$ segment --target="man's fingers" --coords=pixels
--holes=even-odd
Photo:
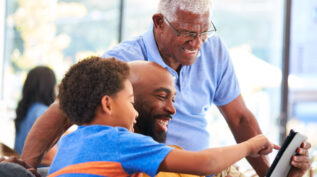
[[[301,145],[301,147],[307,149],[311,148],[311,144],[310,143],[305,141],[305,143],[304,141]]]
[[[37,177],[41,177],[41,175],[35,170],[37,169],[31,168],[26,169],[28,170]]]
[[[18,163],[17,158],[13,156],[10,156],[9,158],[5,160],[7,162]]]
[[[300,163],[311,163],[311,161],[308,156],[292,156],[292,162],[295,161],[293,162]]]
[[[308,170],[310,167],[310,163],[305,163],[301,162],[291,161],[291,165],[294,167],[298,168],[304,171]]]
[[[293,156],[292,158],[291,165],[297,168],[299,168],[306,171],[307,170],[310,168],[311,162],[311,161],[308,156]]]
[[[297,148],[296,151],[298,155],[303,156],[308,156],[309,154],[308,150],[303,148]]]

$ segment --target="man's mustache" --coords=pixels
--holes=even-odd
[[[158,115],[154,115],[153,118],[155,119],[164,118],[168,118],[172,119],[172,115],[170,114],[156,114]]]

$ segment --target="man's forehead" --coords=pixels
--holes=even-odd
[[[195,28],[208,27],[210,24],[210,18],[209,11],[204,12],[202,13],[196,14],[186,10],[178,9],[176,12],[176,17],[174,22],[177,22],[179,26],[179,27],[184,28],[189,28],[187,27]]]
[[[171,75],[166,69],[159,65],[154,62],[142,61],[132,61],[134,62],[129,62],[129,66],[131,70],[131,75],[130,79],[132,83],[137,82],[151,82],[155,81],[156,82],[158,81],[157,78],[162,79],[169,79],[172,77]]]
[[[170,88],[164,87],[156,87],[158,88],[154,88],[153,92],[155,93],[160,92],[164,92],[168,94],[176,95],[176,91],[174,87],[168,87]]]

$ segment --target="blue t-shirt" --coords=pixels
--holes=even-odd
[[[40,103],[33,103],[28,110],[26,115],[20,125],[19,130],[16,134],[15,141],[15,145],[14,149],[20,154],[21,154],[23,149],[25,140],[28,134],[34,123],[48,108],[49,107],[44,104]]]
[[[167,138],[167,144],[177,145],[187,150],[201,150],[209,147],[210,136],[206,129],[207,125],[207,121],[205,118],[207,111],[213,103],[219,106],[225,105],[231,102],[240,94],[240,90],[233,66],[227,50],[221,41],[218,36],[209,37],[201,48],[197,59],[191,66],[182,66],[179,74],[169,66],[165,64],[160,54],[155,41],[153,31],[153,26],[144,34],[136,38],[121,43],[105,53],[102,57],[114,57],[126,61],[143,60],[156,62],[169,71],[175,79],[175,85],[177,92],[174,105],[176,109],[176,113],[173,118],[169,123]]]
[[[155,176],[161,163],[173,148],[157,142],[150,137],[130,132],[126,128],[97,125],[91,125],[89,126],[79,126],[76,131],[63,137],[60,141],[60,146],[53,162],[49,170],[49,174],[55,173],[56,174],[60,173],[62,174],[68,171],[81,170],[81,172],[61,175],[66,177],[89,176],[126,176],[141,172],[145,173],[151,176]]]

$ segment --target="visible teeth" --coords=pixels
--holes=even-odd
[[[194,49],[193,50],[187,49],[183,49],[186,51],[192,52],[196,52],[198,50]]]
[[[169,121],[163,120],[158,120],[158,123],[164,126],[167,126],[168,122]]]

